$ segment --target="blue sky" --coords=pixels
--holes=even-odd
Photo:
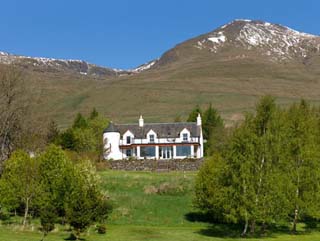
[[[314,0],[174,0],[87,0],[2,0],[0,6],[0,29],[1,33],[0,44],[0,50],[22,55],[85,60],[99,65],[117,68],[132,68],[158,57],[164,52],[178,43],[193,37],[210,31],[235,19],[257,19],[286,25],[297,30],[320,35],[320,0]]]

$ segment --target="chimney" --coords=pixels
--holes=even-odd
[[[198,113],[197,120],[197,126],[201,126],[202,125],[202,121],[200,113]]]
[[[142,115],[140,115],[139,122],[139,127],[143,127],[144,125],[144,118],[143,120]]]

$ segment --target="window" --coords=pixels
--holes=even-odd
[[[126,142],[127,144],[131,144],[131,137],[129,136],[126,137]]]
[[[191,146],[177,146],[176,149],[176,155],[182,157],[190,156],[191,154]]]
[[[143,157],[155,157],[155,146],[147,146],[145,147],[141,147],[140,152],[140,156]]]
[[[127,157],[131,157],[132,155],[132,150],[131,149],[127,149],[126,151],[126,155]]]
[[[154,142],[155,137],[152,133],[149,137],[151,143],[155,143]]]
[[[188,134],[187,133],[183,133],[183,140],[184,142],[188,141]]]

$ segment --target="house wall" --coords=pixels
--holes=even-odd
[[[173,147],[170,150],[170,157],[168,157],[172,159],[195,158],[203,158],[203,143],[202,130],[200,137],[191,137],[190,131],[185,128],[180,133],[179,137],[175,138],[158,138],[157,134],[152,129],[146,134],[146,138],[140,139],[135,138],[133,134],[128,130],[121,138],[120,133],[114,132],[104,133],[103,137],[105,150],[109,150],[104,154],[104,158],[107,159],[120,160],[129,158],[126,151],[128,148],[132,149],[132,157],[138,159],[162,159],[161,154],[161,145],[168,145]],[[141,152],[144,145],[151,145],[154,144],[155,148],[155,157],[141,157],[142,152]],[[190,155],[179,155],[179,152],[177,152],[177,147],[179,144],[188,145],[189,142]],[[150,135],[154,135],[154,141],[150,143]],[[127,143],[127,137],[130,137],[130,143]],[[187,134],[187,140],[184,139],[184,134]],[[130,148],[131,144],[133,146]]]
[[[104,149],[104,158],[106,159],[110,159],[119,160],[124,158],[124,157],[119,147],[120,137],[120,133],[114,132],[107,132],[109,133],[104,133],[103,137]]]

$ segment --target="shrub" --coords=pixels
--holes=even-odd
[[[149,194],[168,195],[182,195],[187,192],[187,187],[180,183],[175,183],[163,182],[165,183],[161,183],[157,186],[153,185],[147,186],[144,187],[144,193]]]

